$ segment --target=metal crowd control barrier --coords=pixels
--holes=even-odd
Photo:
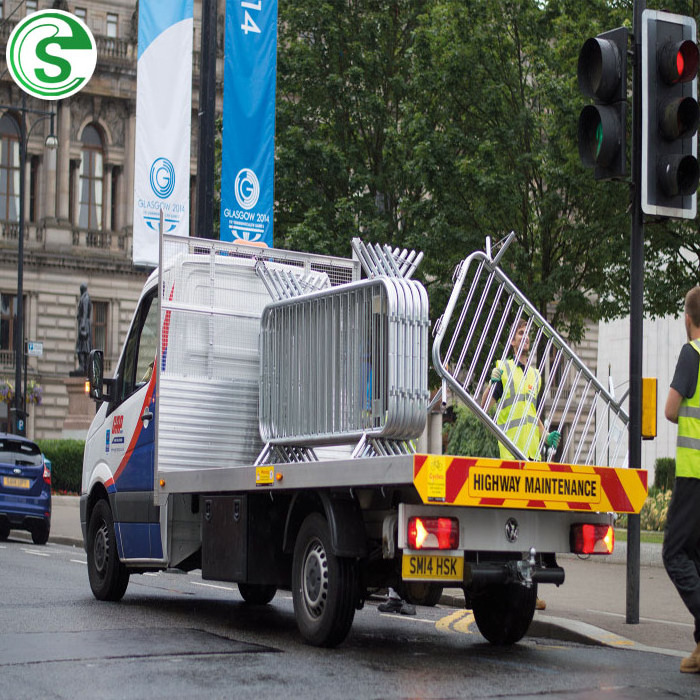
[[[365,244],[360,238],[354,238],[351,243],[354,253],[361,263],[368,278],[372,279],[379,276],[398,277],[410,279],[423,257],[423,253],[405,249],[401,250],[397,248],[392,250],[388,245],[381,246],[377,244]]]
[[[424,287],[416,282],[400,278],[378,277],[270,304],[264,311],[261,322],[260,432],[264,442],[306,446],[355,442],[364,436],[408,440],[420,436],[426,421],[428,341],[428,298]]]
[[[518,459],[525,460],[526,456],[516,443],[527,444],[533,438],[536,425],[527,421],[527,416],[516,417],[514,402],[508,410],[505,390],[493,412],[510,431],[513,441],[486,410],[493,401],[494,388],[489,379],[497,360],[503,362],[512,355],[511,347],[518,322],[525,321],[531,349],[524,369],[536,368],[542,380],[536,415],[546,428],[539,441],[539,454],[545,456],[544,442],[548,429],[562,432],[561,461],[582,464],[621,466],[626,462],[628,416],[619,403],[602,385],[561,337],[497,265],[514,234],[510,234],[503,242],[496,256],[492,257],[488,239],[486,252],[475,252],[459,264],[453,277],[454,287],[445,312],[435,325],[432,356],[434,367],[458,397],[462,399],[506,448]],[[511,386],[516,394],[521,388]]]

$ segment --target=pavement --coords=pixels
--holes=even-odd
[[[559,555],[558,562],[567,572],[563,586],[540,585],[539,596],[546,604],[545,611],[537,611],[527,636],[548,639],[651,652],[682,658],[694,648],[692,619],[666,574],[661,558],[661,544],[641,544],[639,576],[627,575],[626,556],[626,543],[616,543],[614,554],[610,556],[581,558],[576,555]],[[79,518],[79,497],[54,495],[52,501],[51,542],[84,548]],[[446,588],[443,593],[440,605],[464,610],[465,602],[462,590],[458,588]],[[627,591],[639,588],[639,605],[635,606],[635,596]],[[13,536],[22,534],[14,530]]]

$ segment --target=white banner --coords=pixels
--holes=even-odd
[[[193,16],[193,0],[140,0],[139,10],[136,121],[133,236],[133,263],[139,265],[156,266],[158,262],[158,238],[160,211],[164,216],[164,232],[189,236],[189,213]]]

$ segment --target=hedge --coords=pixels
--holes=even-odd
[[[654,488],[660,491],[672,490],[675,479],[675,458],[658,458],[655,462],[655,471]]]
[[[43,454],[52,462],[52,490],[59,493],[69,493],[80,494],[81,487],[83,455],[85,446],[85,441],[70,439],[54,439],[50,440],[36,440]]]

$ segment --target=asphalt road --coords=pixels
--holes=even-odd
[[[347,641],[335,650],[316,649],[302,643],[297,632],[289,593],[280,591],[269,606],[253,607],[244,604],[234,585],[204,582],[197,572],[186,574],[163,573],[133,576],[123,602],[113,604],[96,601],[89,590],[84,552],[79,548],[53,544],[38,548],[16,537],[0,545],[0,698],[192,698],[288,698],[443,698],[462,697],[633,698],[700,697],[700,677],[679,674],[677,657],[630,648],[602,647],[529,636],[512,648],[490,647],[477,632],[469,611],[443,607],[419,608],[416,617],[380,614],[372,600],[358,613]]]

